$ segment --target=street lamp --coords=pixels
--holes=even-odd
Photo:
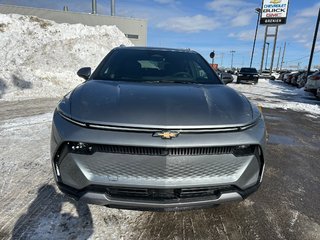
[[[231,61],[231,71],[233,68],[233,59],[234,53],[237,52],[233,50],[229,52],[232,54]]]
[[[254,54],[255,47],[257,34],[259,22],[261,10],[260,8],[256,8],[255,11],[258,14],[256,26],[254,39],[252,51],[250,63],[250,67],[252,67],[253,58]]]
[[[270,43],[268,42],[266,42],[267,46],[267,50],[266,59],[265,68],[267,71],[267,67],[268,57],[269,47]]]

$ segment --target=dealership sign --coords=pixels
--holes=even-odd
[[[260,24],[268,24],[272,25],[285,24],[286,22],[288,10],[289,0],[263,0],[262,4]]]

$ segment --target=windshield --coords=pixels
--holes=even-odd
[[[129,49],[131,48],[123,49],[115,49],[110,55],[106,57],[93,74],[91,79],[119,81],[152,82],[156,83],[163,82],[188,83],[221,84],[221,83],[211,68],[203,58],[199,54],[192,52],[188,52],[169,50]]]
[[[240,72],[247,73],[257,73],[257,70],[254,68],[241,68]]]

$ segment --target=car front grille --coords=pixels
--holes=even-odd
[[[106,193],[107,196],[115,198],[136,199],[142,198],[146,200],[164,200],[183,199],[194,198],[198,197],[219,196],[221,190],[230,190],[231,186],[226,186],[224,187],[212,187],[192,188],[170,189],[161,189],[139,188],[129,188],[111,187],[107,188]]]
[[[93,148],[94,151],[99,152],[115,153],[122,154],[140,155],[163,156],[182,156],[205,155],[213,155],[228,154],[232,154],[235,147],[231,146],[215,147],[204,147],[182,148],[167,148],[145,147],[124,146],[108,145],[94,145]]]

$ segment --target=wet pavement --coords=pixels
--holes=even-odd
[[[286,239],[290,240],[311,239],[320,239],[320,118],[309,117],[304,113],[278,109],[263,109],[266,122],[269,140],[266,151],[266,168],[263,182],[259,190],[244,201],[220,205],[210,209],[176,212],[146,212],[111,209],[103,207],[78,203],[65,196],[58,190],[53,182],[49,157],[50,114],[39,115],[53,110],[56,100],[45,100],[27,101],[9,106],[0,105],[0,224],[0,239],[142,239],[267,239]],[[25,126],[20,122],[29,123]]]

